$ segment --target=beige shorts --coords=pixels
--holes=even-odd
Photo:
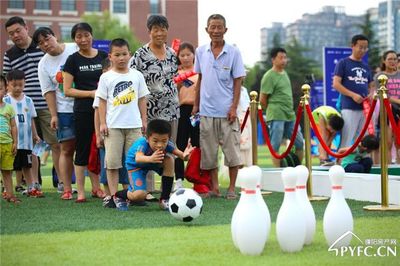
[[[58,143],[57,138],[56,131],[51,128],[50,124],[51,120],[51,116],[50,111],[45,109],[40,109],[42,110],[36,110],[37,114],[37,118],[34,118],[36,128],[38,133],[43,139],[46,143],[51,144],[56,144]]]
[[[229,167],[233,167],[242,165],[240,154],[240,127],[238,118],[234,123],[230,124],[226,118],[201,117],[200,124],[200,137],[201,159],[201,168],[205,170],[214,169],[218,167],[218,149],[220,144],[225,157],[224,164]]]
[[[137,139],[142,136],[141,128],[129,129],[116,129],[112,128],[108,130],[108,136],[106,136],[104,140],[106,154],[105,152],[105,167],[108,169],[118,169],[122,167],[122,158],[123,152],[127,155],[128,150]]]

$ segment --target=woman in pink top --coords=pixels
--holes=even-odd
[[[396,52],[392,50],[389,50],[383,53],[381,68],[382,72],[378,73],[375,77],[377,78],[381,74],[385,74],[388,78],[386,86],[389,99],[392,105],[393,114],[397,124],[399,124],[400,112],[400,72],[397,67],[398,61]],[[388,162],[391,163],[392,161],[392,147],[393,143],[395,143],[396,155],[393,159],[396,159],[396,163],[400,163],[400,159],[399,148],[396,144],[393,140],[394,136],[392,130],[388,130]],[[379,83],[376,79],[376,87],[379,88]]]

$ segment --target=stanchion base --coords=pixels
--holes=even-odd
[[[364,210],[373,211],[400,211],[400,206],[398,205],[390,205],[386,206],[378,205],[368,205],[363,207]]]
[[[324,201],[329,199],[329,197],[317,196],[311,196],[313,197],[309,197],[307,198],[311,201]]]
[[[261,190],[261,195],[265,196],[263,195],[269,195],[273,193],[274,192]]]

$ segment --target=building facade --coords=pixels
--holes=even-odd
[[[324,46],[341,46],[348,47],[352,36],[361,33],[360,25],[365,24],[365,15],[355,16],[346,15],[343,7],[331,6],[324,6],[321,11],[315,14],[304,14],[302,18],[284,27],[279,23],[275,23],[269,28],[265,28],[261,29],[261,60],[267,59],[267,51],[273,47],[273,34],[285,35],[280,39],[285,40],[281,43],[290,42],[294,37],[302,45],[310,49],[309,51],[304,53],[304,56],[313,59],[322,65],[322,50]],[[376,7],[371,8],[367,10],[370,17],[372,28],[379,43],[380,52],[389,49],[393,49],[400,52],[400,0],[391,0],[382,2]]]
[[[274,43],[274,41],[279,41],[279,43],[284,44],[286,41],[286,32],[283,23],[274,22],[270,28],[266,28],[266,27],[261,29],[261,61],[265,61],[268,60],[268,51],[273,47]]]
[[[118,17],[122,23],[129,26],[139,40],[144,43],[150,39],[146,25],[146,20],[150,14],[161,14],[167,17],[170,25],[168,37],[168,45],[175,38],[190,42],[197,47],[198,41],[198,5],[197,0],[180,1],[178,0],[60,0],[56,1],[50,0],[0,0],[0,19],[2,27],[1,42],[1,66],[4,53],[12,43],[8,39],[4,26],[7,19],[13,16],[20,16],[24,18],[29,29],[31,35],[37,27],[46,26],[52,28],[56,35],[63,40],[70,40],[70,32],[73,25],[81,21],[81,16],[90,12],[100,13],[105,10],[109,10],[113,16]]]
[[[380,51],[383,51],[391,49],[400,52],[400,0],[393,0],[379,3],[378,10],[378,15],[374,23],[378,25],[378,32],[377,36],[379,40],[379,47]]]

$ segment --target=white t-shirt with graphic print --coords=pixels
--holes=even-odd
[[[51,54],[45,54],[39,63],[38,68],[38,75],[43,96],[48,92],[52,91],[56,91],[57,108],[57,112],[64,113],[73,113],[74,98],[68,97],[65,96],[63,88],[63,68],[66,61],[69,56],[74,53],[80,48],[74,43],[66,43],[64,51],[60,55],[54,56],[49,55]]]
[[[108,128],[142,128],[142,122],[138,104],[138,99],[150,94],[143,76],[140,72],[134,69],[129,69],[129,72],[123,74],[110,70],[101,75],[96,93],[96,96],[107,101],[106,123]]]

